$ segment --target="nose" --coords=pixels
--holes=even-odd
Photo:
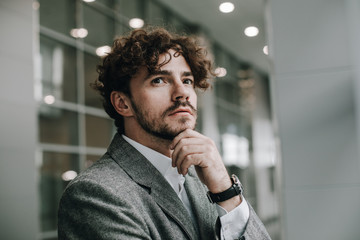
[[[190,96],[190,92],[187,86],[184,85],[182,81],[178,82],[180,83],[175,83],[173,87],[172,100],[175,101],[188,101]]]

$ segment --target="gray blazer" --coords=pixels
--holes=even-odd
[[[116,134],[106,154],[89,168],[83,172],[68,185],[61,199],[58,214],[58,239],[157,239],[218,239],[220,226],[220,222],[214,205],[210,204],[206,196],[206,189],[197,177],[195,172],[192,168],[186,177],[185,188],[188,193],[195,214],[196,222],[195,224],[183,204],[170,185],[156,168],[142,155],[122,138],[119,134]],[[270,239],[263,225],[250,206],[250,216],[245,233],[240,239]]]

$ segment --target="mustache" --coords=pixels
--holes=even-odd
[[[191,110],[193,115],[196,115],[197,113],[197,108],[196,110],[194,106],[192,106],[192,104],[188,101],[176,101],[173,106],[169,107],[163,114],[163,118],[164,117],[168,114],[180,107],[189,107]]]

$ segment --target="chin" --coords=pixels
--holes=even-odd
[[[188,117],[182,117],[178,119],[177,118],[175,125],[180,125],[182,127],[190,128],[195,126],[196,121],[195,119],[191,117],[192,118]]]
[[[194,130],[195,128],[195,123],[190,123],[186,122],[188,123],[182,124],[182,126],[181,126],[174,131],[175,132],[177,132],[177,135],[182,132],[186,130],[187,129],[189,129]]]

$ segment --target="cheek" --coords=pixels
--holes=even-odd
[[[168,102],[170,101],[165,99],[165,95],[160,93],[158,94],[152,95],[150,96],[146,95],[142,96],[141,103],[143,104],[143,108],[145,108],[149,114],[150,115],[155,115],[158,113],[160,113],[170,106],[168,104]]]
[[[164,102],[164,98],[165,94],[160,92],[142,90],[141,92],[140,90],[136,96],[137,102],[141,104],[145,107],[145,106],[150,107],[153,105],[156,106],[157,104],[161,104],[161,102]]]
[[[195,109],[197,109],[197,96],[195,92],[194,92],[190,98],[190,102]]]

